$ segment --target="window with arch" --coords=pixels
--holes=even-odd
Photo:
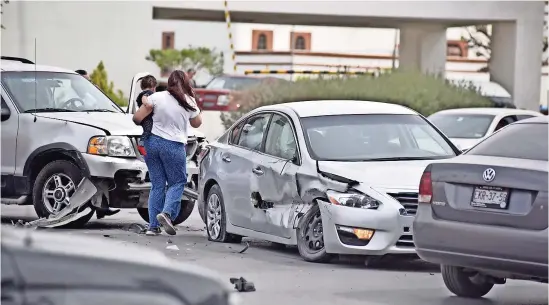
[[[310,51],[311,49],[311,33],[297,32],[292,32],[290,38],[291,38],[290,43],[290,48],[294,50],[306,51]]]
[[[304,50],[306,49],[305,38],[302,36],[300,35],[296,37],[295,42],[294,49],[299,50]]]
[[[273,41],[273,33],[272,31],[262,30],[253,30],[252,33],[252,50],[259,51],[272,51]]]
[[[259,50],[266,50],[267,48],[267,38],[265,34],[261,33],[258,38],[257,44],[256,48]]]

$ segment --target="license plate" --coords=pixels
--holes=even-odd
[[[471,202],[471,206],[481,208],[503,209],[507,209],[508,205],[509,191],[508,189],[499,187],[483,186],[479,186],[474,188],[473,195]]]

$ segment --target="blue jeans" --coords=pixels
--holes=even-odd
[[[149,228],[157,228],[161,225],[157,221],[156,217],[160,212],[168,214],[173,221],[179,214],[181,207],[181,200],[187,179],[186,168],[186,159],[185,144],[178,142],[167,140],[155,135],[150,135],[144,141],[146,152],[145,161],[147,165],[152,186],[149,197],[148,205],[149,219]]]

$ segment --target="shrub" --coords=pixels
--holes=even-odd
[[[491,105],[490,100],[478,94],[473,86],[453,84],[444,79],[415,72],[396,71],[392,73],[383,74],[378,77],[366,76],[335,79],[301,79],[297,82],[283,82],[272,85],[263,84],[246,91],[232,92],[231,97],[232,101],[241,105],[238,111],[222,114],[221,119],[225,128],[229,127],[244,114],[258,107],[275,104],[311,100],[363,100],[399,104],[410,108],[426,116],[441,110],[453,108],[476,107],[486,107]]]
[[[100,62],[90,75],[91,82],[97,86],[101,90],[113,101],[119,106],[123,107],[128,105],[128,99],[124,95],[122,90],[115,90],[113,82],[108,80],[108,75],[104,64],[101,60]]]

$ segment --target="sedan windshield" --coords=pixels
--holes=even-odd
[[[447,158],[456,156],[454,149],[442,135],[420,116],[416,115],[373,114],[369,115],[347,115],[308,117],[302,119],[307,146],[312,158],[321,161],[346,161],[407,160],[425,160]]]
[[[80,75],[76,74],[55,72],[6,72],[1,75],[2,82],[21,112],[79,112],[83,111],[92,112],[115,112],[119,113],[123,111],[110,100],[105,94],[89,81]]]
[[[433,114],[428,119],[448,137],[451,138],[456,138],[477,139],[485,136],[495,116],[493,115],[471,114]]]
[[[230,90],[241,90],[248,89],[252,87],[261,83],[261,79],[257,78],[247,77],[231,77],[224,76],[220,77],[215,77],[206,87],[206,89],[217,90],[221,89]]]

